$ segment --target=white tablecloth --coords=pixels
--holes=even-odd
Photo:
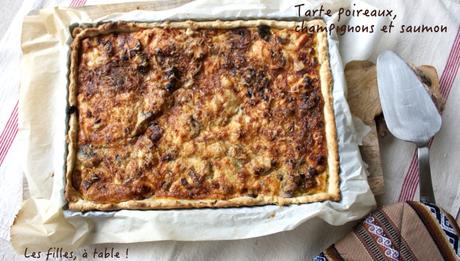
[[[374,0],[349,2],[345,0],[339,1],[324,1],[332,6],[350,6],[354,9],[376,7],[383,9],[393,9],[397,17],[395,23],[398,27],[403,24],[408,25],[447,25],[448,33],[428,33],[402,34],[397,30],[389,35],[378,31],[372,34],[362,33],[348,33],[341,38],[341,51],[345,63],[352,60],[375,60],[379,52],[386,49],[394,50],[412,64],[430,64],[436,67],[440,76],[443,93],[448,98],[443,117],[443,127],[434,140],[431,150],[431,165],[438,204],[449,212],[459,220],[458,213],[460,205],[460,176],[457,171],[460,167],[460,138],[458,137],[460,126],[460,81],[457,75],[460,64],[460,0],[418,0],[382,1]],[[0,260],[24,259],[24,255],[15,255],[8,243],[9,229],[23,196],[21,141],[16,137],[17,127],[17,104],[20,73],[20,31],[22,19],[30,10],[57,5],[76,6],[87,4],[113,3],[114,1],[79,0],[67,1],[57,1],[32,0],[24,2],[15,16],[10,13],[18,9],[9,5],[18,4],[9,0],[2,4],[0,14],[4,18],[14,17],[0,42],[0,207]],[[332,227],[324,223],[319,223],[315,228],[301,226],[294,230],[260,238],[235,241],[197,242],[162,242],[122,245],[110,245],[121,252],[124,258],[126,249],[129,248],[128,260],[169,259],[177,259],[266,260],[304,260],[310,258],[326,246],[350,231],[352,224],[339,227]],[[417,199],[417,177],[413,167],[414,146],[388,136],[381,140],[382,157],[385,183],[385,194],[379,197],[379,201],[386,204],[400,200]],[[348,24],[385,23],[385,20],[375,20],[375,18],[352,18]],[[85,249],[91,251],[105,246],[92,246]],[[292,8],[295,13],[294,5],[303,1],[293,1]]]

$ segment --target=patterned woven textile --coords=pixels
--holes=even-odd
[[[460,260],[460,252],[459,239],[460,229],[457,223],[451,216],[435,205],[420,202],[408,201],[386,206],[371,213],[354,230],[343,239],[329,247],[313,260],[428,260]]]

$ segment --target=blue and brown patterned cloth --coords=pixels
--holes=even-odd
[[[313,260],[317,261],[322,260],[460,260],[460,252],[459,239],[460,229],[454,218],[438,207],[432,204],[410,201],[383,207],[368,215],[361,224],[356,227],[354,231],[338,242],[329,247]]]

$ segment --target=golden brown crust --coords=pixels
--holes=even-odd
[[[321,66],[320,68],[321,88],[322,94],[325,101],[324,109],[324,113],[326,124],[326,135],[328,155],[329,181],[329,185],[328,192],[332,195],[330,200],[340,200],[340,176],[339,178],[340,169],[337,138],[336,127],[333,105],[333,96],[332,91],[333,81],[329,61],[329,52],[326,33],[322,33],[318,35],[319,40],[318,50],[319,48],[319,58]],[[324,27],[324,24],[320,25]]]
[[[164,90],[155,89],[154,95],[149,101],[155,100],[154,107],[149,107],[147,111],[132,110],[132,106],[122,107],[133,101],[133,93],[139,92],[138,83],[149,77],[157,77],[155,82],[162,82],[158,75],[145,73],[145,54],[137,51],[130,34],[147,32],[156,33],[155,28],[186,28],[185,34],[193,33],[193,30],[248,28],[250,34],[259,29],[259,37],[252,37],[251,41],[257,40],[260,46],[266,28],[260,25],[267,25],[274,29],[291,29],[293,34],[294,22],[263,20],[252,21],[173,22],[144,24],[136,23],[109,23],[94,27],[77,27],[73,32],[74,40],[71,47],[71,60],[69,92],[69,115],[68,148],[66,178],[66,198],[69,202],[69,209],[83,211],[94,210],[180,208],[244,206],[270,204],[284,205],[340,199],[339,180],[339,166],[335,124],[332,101],[332,78],[329,65],[327,37],[326,33],[317,33],[314,39],[318,69],[308,71],[298,74],[309,79],[306,86],[319,86],[308,93],[298,105],[306,107],[310,116],[284,117],[302,121],[299,134],[308,135],[305,130],[313,131],[315,137],[308,142],[297,141],[293,144],[308,150],[311,157],[296,165],[295,173],[286,174],[283,182],[271,178],[289,164],[284,160],[281,164],[273,160],[286,159],[279,155],[270,155],[270,157],[257,157],[252,153],[248,162],[239,171],[250,172],[249,180],[260,183],[255,186],[245,185],[248,179],[247,172],[242,178],[215,182],[203,185],[202,175],[204,163],[214,168],[215,161],[199,158],[196,163],[177,164],[161,163],[165,155],[171,155],[164,149],[174,144],[171,133],[180,134],[185,125],[177,123],[186,112],[162,103],[168,97]],[[116,55],[121,55],[120,50],[112,46],[123,38],[126,46],[134,53],[129,55],[129,64],[119,69],[100,56],[99,51],[101,47],[108,43],[108,49]],[[278,93],[270,93],[264,92],[250,95],[251,99],[238,96],[238,92],[234,95],[223,95],[224,103],[234,98],[240,102],[240,106],[254,106],[273,100],[278,103]],[[165,191],[159,181],[167,180],[163,173],[163,178],[150,178],[175,165],[174,173],[188,172],[189,177],[177,176]],[[101,69],[105,71],[102,75],[106,76],[107,71],[116,71],[109,76],[110,86],[119,88],[115,94],[107,90],[107,83],[102,80],[92,80],[98,77],[87,73]],[[203,132],[212,132],[207,120],[192,125],[188,132],[193,132],[193,126],[198,125],[198,133],[193,139],[207,142],[212,135],[199,134],[203,123],[207,126]],[[195,156],[203,157],[205,150],[196,149],[199,143],[190,141],[190,133],[184,140],[180,140],[180,145],[193,143]],[[169,80],[177,74],[185,74],[183,61],[175,61],[174,70],[179,72],[169,73]],[[158,116],[153,125],[151,118],[159,111],[164,110],[164,106],[168,107],[169,121]],[[140,155],[139,161],[151,165],[140,167],[132,162],[133,154]],[[121,169],[125,172],[140,172],[138,177],[119,175]],[[249,77],[262,81],[267,80],[256,71]],[[121,106],[124,112],[121,116],[108,109]],[[250,134],[249,138],[262,142],[259,138],[264,132]],[[297,34],[294,39],[302,46],[307,41]],[[219,153],[222,143],[216,147],[205,154]],[[223,76],[218,84],[228,85],[229,77]],[[202,77],[196,81],[202,85],[209,83],[209,79]],[[183,160],[185,150],[181,149],[177,161]],[[274,123],[284,123],[279,117],[273,116]],[[126,78],[116,83],[116,77],[121,74]],[[158,150],[155,160],[150,154],[152,150]],[[321,115],[313,112],[320,108],[324,109]],[[152,164],[156,166],[157,172],[151,174]],[[145,127],[144,118],[148,118],[149,128]],[[248,36],[246,31],[239,31],[242,37]],[[315,71],[320,83],[312,83],[315,79]],[[114,100],[120,100],[121,96],[129,99],[118,101],[115,106]],[[189,167],[186,172],[176,165]],[[215,36],[219,37],[221,31],[214,30]],[[206,105],[204,112],[216,103]],[[229,168],[229,163],[224,161],[223,167]],[[316,96],[316,102],[311,102],[311,96]],[[103,122],[95,124],[93,113],[97,115],[96,122]],[[279,146],[283,143],[276,142],[270,145]],[[257,149],[256,154],[268,151]],[[320,20],[308,22],[323,24]],[[233,147],[224,147],[228,153]],[[152,53],[145,52],[147,57],[152,57]],[[163,85],[171,86],[170,82],[163,82]],[[114,167],[116,157],[119,168]],[[144,156],[146,153],[150,155],[147,161]],[[260,120],[265,118],[256,116],[254,119]],[[212,67],[204,65],[205,71]],[[230,82],[240,78],[236,75]],[[283,74],[281,78],[287,78],[287,74]],[[93,99],[94,92],[99,96]],[[224,175],[233,176],[226,171]],[[172,125],[178,128],[168,129]],[[241,143],[246,146],[253,143]],[[193,185],[194,181],[202,185]],[[181,78],[180,85],[185,85]],[[125,90],[125,95],[118,95]],[[91,111],[98,106],[102,108]],[[229,139],[227,136],[218,139]],[[172,29],[173,35],[178,33]],[[250,42],[255,50],[254,42]],[[272,51],[272,59],[276,58]],[[175,98],[182,96],[180,92]],[[293,139],[293,135],[285,137]],[[320,90],[319,96],[315,89]],[[193,65],[197,60],[191,60]],[[221,105],[220,110],[226,110]],[[309,177],[311,170],[313,177]],[[219,90],[226,92],[225,88]],[[327,153],[326,163],[324,157]],[[195,120],[193,116],[189,119]]]

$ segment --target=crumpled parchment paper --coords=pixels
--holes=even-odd
[[[75,23],[93,23],[101,21],[127,20],[132,21],[156,21],[168,19],[196,19],[295,18],[297,14],[295,3],[287,1],[248,1],[243,5],[225,1],[220,3],[209,0],[203,0],[161,11],[139,10],[128,12],[123,5],[85,7],[81,9],[56,8],[42,10],[27,17],[23,26],[22,47],[24,52],[20,98],[20,134],[24,142],[24,170],[30,190],[30,198],[24,202],[11,231],[12,243],[16,250],[21,251],[25,248],[44,248],[49,246],[70,248],[76,248],[82,245],[98,243],[122,243],[167,240],[197,241],[202,240],[226,240],[256,237],[293,229],[304,222],[320,219],[337,226],[364,216],[375,206],[375,201],[367,182],[367,174],[357,146],[362,136],[355,129],[345,96],[346,89],[342,64],[336,39],[333,34],[329,39],[331,64],[334,84],[333,95],[339,145],[342,201],[338,202],[325,202],[287,206],[268,206],[219,209],[159,210],[146,211],[126,210],[111,212],[90,212],[84,213],[64,211],[64,180],[65,146],[68,58],[70,37],[69,26]],[[335,20],[333,15],[327,22]]]

